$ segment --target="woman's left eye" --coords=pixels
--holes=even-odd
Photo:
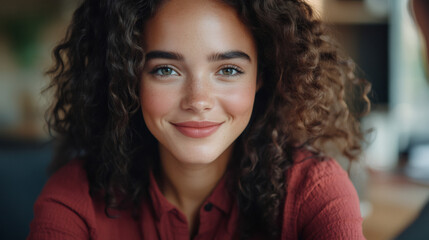
[[[219,73],[217,74],[228,76],[233,76],[238,75],[243,73],[242,71],[234,67],[225,67],[227,68],[223,68],[217,72]]]

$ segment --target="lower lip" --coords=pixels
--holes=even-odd
[[[216,125],[207,127],[198,128],[190,127],[186,127],[175,125],[176,129],[184,135],[193,138],[202,138],[207,137],[213,134],[219,128],[221,124],[218,124],[220,125]]]

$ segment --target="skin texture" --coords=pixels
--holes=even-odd
[[[255,44],[251,34],[232,8],[214,1],[188,0],[173,0],[166,3],[157,11],[156,15],[145,24],[144,33],[144,47],[147,58],[141,78],[140,98],[143,115],[147,127],[159,142],[159,146],[162,175],[159,180],[160,187],[167,199],[181,210],[187,217],[191,233],[197,226],[197,213],[203,201],[210,193],[224,173],[231,156],[234,142],[248,124],[252,111],[257,85],[257,54]],[[196,138],[184,135],[172,124],[187,121],[208,121],[220,123],[220,127],[212,134],[206,137]],[[162,51],[175,54],[174,60],[153,53]],[[227,59],[218,57],[232,51],[241,53]]]

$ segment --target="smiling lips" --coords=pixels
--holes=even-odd
[[[207,137],[213,134],[220,126],[224,122],[218,123],[220,122],[200,121],[187,121],[189,122],[172,123],[172,125],[176,127],[176,129],[184,135],[189,137],[196,138],[202,138]]]

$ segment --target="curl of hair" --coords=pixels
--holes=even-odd
[[[256,233],[278,238],[283,204],[287,187],[285,172],[293,163],[293,153],[300,148],[310,149],[323,160],[326,143],[351,160],[357,159],[362,148],[363,135],[360,129],[358,119],[370,110],[368,95],[370,84],[354,75],[354,63],[342,55],[322,24],[314,16],[311,8],[303,0],[221,0],[234,8],[252,32],[258,47],[258,75],[262,84],[256,95],[254,110],[249,125],[237,141],[235,151],[236,159],[232,164],[235,178],[231,180],[232,190],[236,195],[239,203],[241,235],[244,239]],[[71,159],[77,157],[85,159],[85,165],[92,194],[104,197],[107,215],[109,208],[120,208],[129,202],[135,205],[147,196],[148,174],[156,164],[156,141],[145,126],[139,103],[139,74],[144,63],[144,50],[141,43],[144,22],[154,14],[163,1],[149,0],[87,0],[76,10],[65,38],[54,50],[55,65],[47,72],[52,75],[51,83],[46,90],[54,90],[55,100],[47,116],[48,125],[60,141],[57,154],[54,158],[52,168],[57,169]]]

